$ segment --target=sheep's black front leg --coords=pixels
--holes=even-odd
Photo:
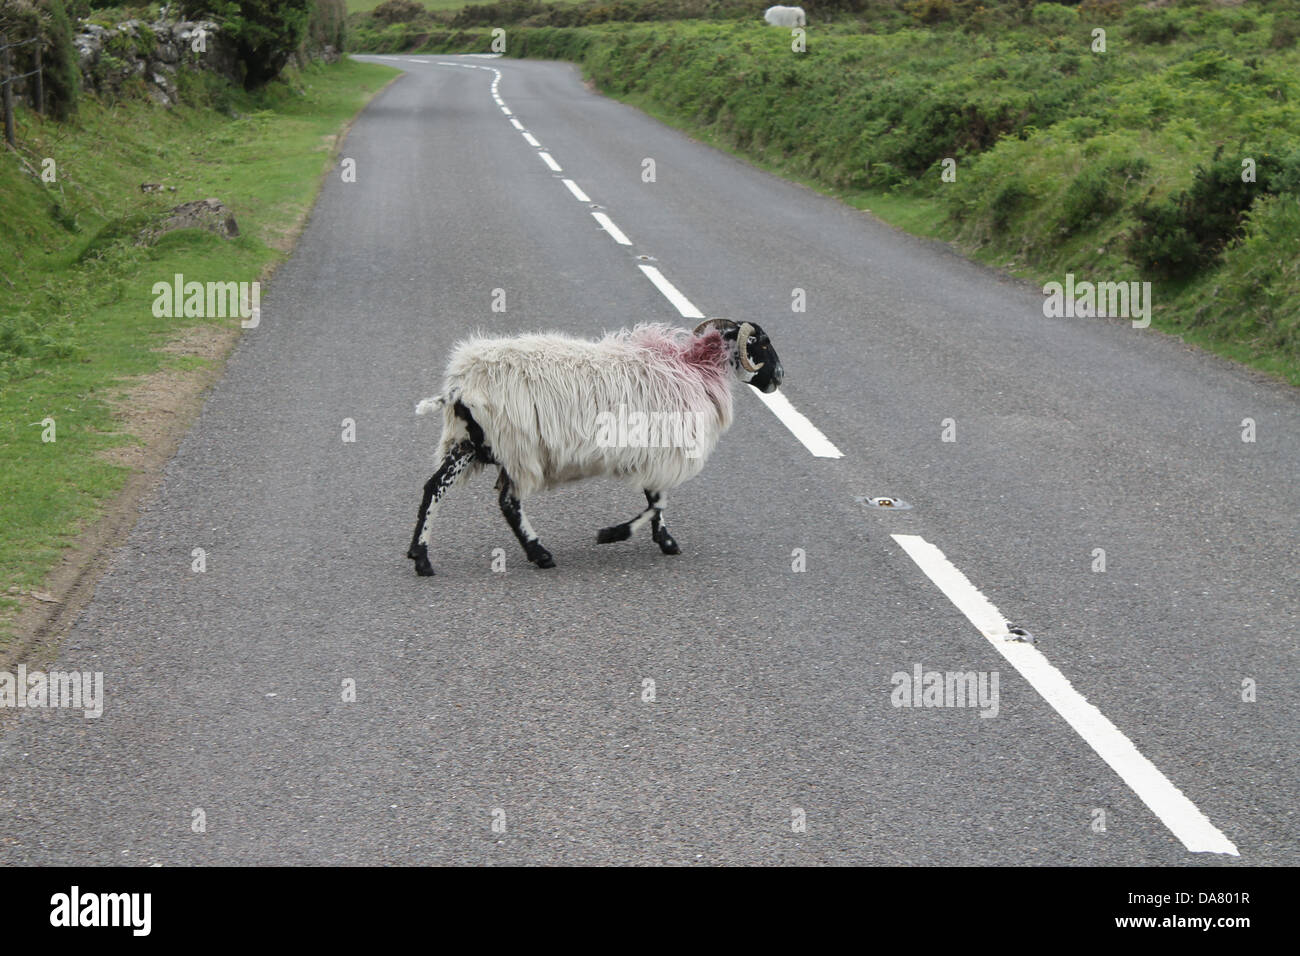
[[[542,546],[523,512],[520,500],[516,497],[514,485],[503,468],[498,477],[499,501],[501,510],[513,532],[523,548],[529,561],[541,568],[553,568],[555,564],[551,553]]]
[[[435,573],[427,556],[431,523],[436,514],[440,500],[463,476],[475,458],[475,447],[471,441],[462,441],[453,446],[431,478],[424,485],[422,500],[407,557],[414,560],[416,573],[421,576],[430,576]]]
[[[654,513],[651,520],[652,538],[659,546],[664,554],[675,555],[680,553],[680,549],[674,538],[670,535],[662,521],[662,512],[666,497],[666,493],[646,491],[647,500]]]
[[[652,538],[665,554],[679,554],[680,549],[662,522],[662,511],[666,497],[665,493],[645,490],[648,508],[631,521],[601,529],[598,533],[597,539],[599,543],[608,543],[625,540],[631,537],[632,533],[649,522],[652,530]]]

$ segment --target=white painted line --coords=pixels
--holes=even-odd
[[[590,203],[591,199],[576,184],[572,179],[563,179],[562,181],[579,202]]]
[[[894,538],[929,578],[975,626],[995,648],[1085,740],[1190,851],[1240,855],[1236,847],[1178,788],[1173,785],[1097,707],[1087,701],[1033,644],[1008,639],[1006,618],[937,548],[919,536],[894,534]]]
[[[620,244],[630,246],[632,242],[605,213],[596,211],[591,214],[606,232],[610,234],[613,239]]]
[[[540,147],[540,143],[529,133],[525,131],[522,134],[525,141],[529,143],[530,146],[536,147]]]
[[[548,152],[543,151],[541,152],[537,153],[553,172],[560,172],[563,170],[560,166],[551,156]]]
[[[842,458],[843,454],[811,421],[793,406],[782,392],[763,393],[751,388],[755,394],[814,456],[826,458]]]
[[[638,266],[656,287],[677,309],[684,318],[703,319],[704,315],[674,286],[668,281],[656,267],[641,264]]]
[[[503,105],[500,108],[505,115],[509,116],[513,115],[510,109]]]
[[[510,120],[511,124],[518,130],[523,131],[525,128],[517,119],[512,117]]]

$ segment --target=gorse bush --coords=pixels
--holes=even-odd
[[[1288,16],[1278,16],[1274,19],[1270,41],[1270,47],[1274,49],[1287,49],[1295,46],[1300,36],[1300,18]]]
[[[1147,275],[1163,279],[1182,279],[1215,262],[1226,245],[1241,233],[1243,217],[1258,197],[1284,193],[1294,196],[1300,189],[1300,152],[1284,159],[1267,152],[1255,158],[1255,181],[1244,181],[1242,159],[1222,158],[1196,169],[1192,186],[1160,202],[1142,202],[1134,209],[1137,222],[1129,244],[1130,257]]]
[[[1244,218],[1242,236],[1225,248],[1222,266],[1208,302],[1197,313],[1193,321],[1224,340],[1247,344],[1259,350],[1277,352],[1295,361],[1300,360],[1300,203],[1293,194],[1259,197]]]
[[[1031,9],[1031,22],[1036,25],[1054,30],[1066,30],[1079,24],[1078,12],[1075,8],[1056,3],[1038,3]]]
[[[1063,234],[1071,234],[1097,224],[1123,207],[1126,187],[1144,177],[1149,169],[1149,163],[1142,158],[1113,160],[1099,165],[1088,165],[1068,186],[1061,199],[1059,225]]]
[[[411,22],[426,16],[428,11],[419,3],[409,0],[386,0],[373,10],[371,14],[373,18],[383,24],[387,24]]]
[[[1135,9],[1124,20],[1129,36],[1140,43],[1149,44],[1168,44],[1177,38],[1182,32],[1180,24],[1170,12],[1162,10]]]

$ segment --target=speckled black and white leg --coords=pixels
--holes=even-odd
[[[513,532],[523,548],[529,561],[533,563],[539,568],[553,568],[555,563],[550,552],[541,545],[528,520],[516,495],[514,486],[505,470],[501,469],[497,484],[499,491],[499,502],[501,510]]]
[[[662,512],[666,497],[665,493],[645,490],[648,505],[647,509],[630,521],[602,529],[598,532],[597,541],[601,543],[609,543],[628,539],[636,531],[648,523],[651,527],[653,539],[665,554],[679,554],[680,548],[662,523]]]
[[[664,554],[675,555],[680,553],[680,549],[674,538],[670,535],[662,521],[662,514],[666,499],[666,493],[646,491],[647,499],[654,513],[651,520],[652,539],[657,543]]]
[[[407,556],[415,562],[416,573],[421,576],[430,576],[435,574],[428,557],[431,524],[443,496],[462,479],[474,461],[476,452],[474,442],[463,441],[454,445],[432,477],[426,482],[416,524]]]

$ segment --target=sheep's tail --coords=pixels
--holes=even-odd
[[[455,402],[459,397],[459,389],[451,388],[445,392],[422,400],[417,403],[415,410],[416,415],[425,415],[439,410],[446,406]]]

